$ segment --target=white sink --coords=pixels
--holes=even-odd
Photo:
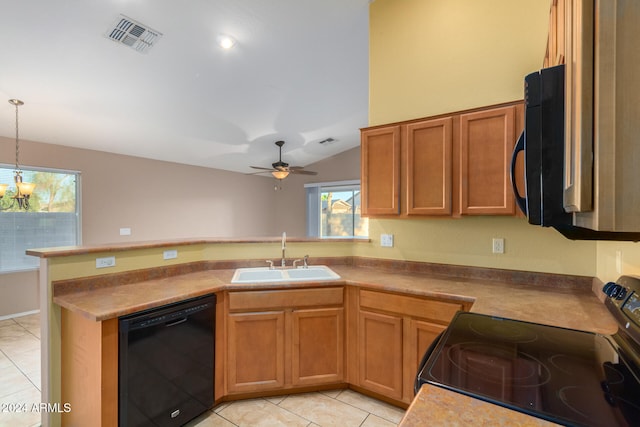
[[[291,282],[312,281],[335,280],[340,279],[340,276],[326,266],[318,265],[320,266],[310,266],[306,268],[300,267],[295,269],[291,268],[287,269],[271,269],[268,267],[244,268],[237,268],[230,283],[254,283],[277,282]]]

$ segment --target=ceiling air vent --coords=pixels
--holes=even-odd
[[[130,47],[142,53],[148,52],[153,45],[162,37],[162,33],[154,30],[138,22],[123,15],[120,15],[113,27],[108,30],[105,35],[112,40]]]

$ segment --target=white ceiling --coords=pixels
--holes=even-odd
[[[359,145],[359,128],[367,125],[368,95],[368,0],[99,0],[26,0],[5,2],[0,15],[0,39],[3,43],[0,71],[0,135],[15,138],[14,107],[5,100],[15,97],[26,102],[20,109],[20,139],[91,149],[241,172],[251,172],[249,165],[268,166],[277,159],[276,140],[286,140],[282,160],[301,167]],[[104,36],[122,14],[164,34],[148,53],[140,53]],[[220,32],[236,37],[238,45],[226,52],[215,43]],[[317,144],[328,137],[337,140],[330,144]],[[0,163],[12,163],[15,159],[0,159]],[[29,166],[28,158],[20,161]]]

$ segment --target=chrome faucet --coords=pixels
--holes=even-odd
[[[285,260],[286,240],[286,232],[283,232],[282,235],[282,250],[281,267],[283,267],[283,269],[286,265]]]

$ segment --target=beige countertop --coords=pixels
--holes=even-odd
[[[256,284],[230,284],[234,270],[209,270],[129,284],[104,287],[88,290],[79,289],[53,298],[55,303],[91,319],[101,321],[197,296],[228,290],[241,290],[321,286],[343,284],[395,292],[440,298],[455,299],[474,302],[470,311],[480,313],[608,334],[614,333],[617,329],[616,323],[603,305],[589,289],[569,289],[522,285],[484,279],[473,279],[430,275],[419,273],[396,272],[368,267],[356,267],[339,265],[330,267],[341,276],[341,280],[325,282],[304,282],[281,284],[268,283]]]
[[[399,426],[406,427],[438,426],[457,427],[469,426],[480,427],[511,427],[515,426],[522,427],[546,427],[557,426],[557,424],[519,412],[438,387],[429,385],[424,385],[417,394]]]

